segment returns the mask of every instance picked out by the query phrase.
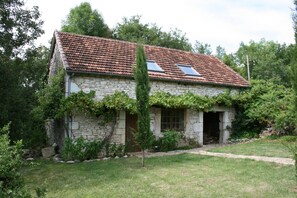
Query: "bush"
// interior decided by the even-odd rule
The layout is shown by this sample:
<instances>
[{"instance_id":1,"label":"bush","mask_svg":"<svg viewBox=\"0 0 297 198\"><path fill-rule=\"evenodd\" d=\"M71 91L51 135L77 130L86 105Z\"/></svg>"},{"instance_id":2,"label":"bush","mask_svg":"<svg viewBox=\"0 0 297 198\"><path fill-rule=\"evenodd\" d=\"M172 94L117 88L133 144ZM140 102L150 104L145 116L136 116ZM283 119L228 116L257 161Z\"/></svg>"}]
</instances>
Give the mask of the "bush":
<instances>
[{"instance_id":1,"label":"bush","mask_svg":"<svg viewBox=\"0 0 297 198\"><path fill-rule=\"evenodd\" d=\"M245 91L241 93L235 97L234 102L237 112L235 119L232 124L232 132L234 136L240 137L247 133L251 132L259 134L262 130L268 127L272 127L275 131L276 130L281 134L292 134L297 125L294 122L295 116L292 104L293 95L292 94L292 89L285 87L281 85L277 85L270 81L258 80L253 80L251 89Z\"/></svg>"},{"instance_id":2,"label":"bush","mask_svg":"<svg viewBox=\"0 0 297 198\"><path fill-rule=\"evenodd\" d=\"M74 140L70 138L66 138L64 142L64 147L62 151L62 156L63 160L67 161L70 160L77 160L82 161L87 160L94 159L98 158L98 154L103 150L104 147L105 151L105 156L108 157L114 157L116 156L121 157L125 155L126 153L126 149L125 145L113 143L104 143L103 141L99 140L90 141L86 140L82 137L80 137Z\"/></svg>"},{"instance_id":3,"label":"bush","mask_svg":"<svg viewBox=\"0 0 297 198\"><path fill-rule=\"evenodd\" d=\"M174 131L166 131L164 132L163 133L163 137L161 137L158 139L154 141L153 146L154 151L163 151L167 152L168 151L175 150L177 147L178 143L182 136L180 132Z\"/></svg>"},{"instance_id":4,"label":"bush","mask_svg":"<svg viewBox=\"0 0 297 198\"><path fill-rule=\"evenodd\" d=\"M79 137L78 139L73 140L69 138L66 138L64 142L64 147L62 151L62 158L67 161L70 160L77 160L82 161L91 159L95 159L98 157L98 153L102 150L103 146L103 142L100 140L89 141L84 139L83 137Z\"/></svg>"},{"instance_id":5,"label":"bush","mask_svg":"<svg viewBox=\"0 0 297 198\"><path fill-rule=\"evenodd\" d=\"M109 143L105 145L106 158L107 157L117 157L115 156L121 157L125 155L126 153L126 149L125 145L113 143Z\"/></svg>"},{"instance_id":6,"label":"bush","mask_svg":"<svg viewBox=\"0 0 297 198\"><path fill-rule=\"evenodd\" d=\"M24 182L19 170L23 163L22 158L22 141L18 141L12 146L9 137L9 125L7 125L0 130L0 159L0 197L31 197L24 188Z\"/></svg>"}]
</instances>

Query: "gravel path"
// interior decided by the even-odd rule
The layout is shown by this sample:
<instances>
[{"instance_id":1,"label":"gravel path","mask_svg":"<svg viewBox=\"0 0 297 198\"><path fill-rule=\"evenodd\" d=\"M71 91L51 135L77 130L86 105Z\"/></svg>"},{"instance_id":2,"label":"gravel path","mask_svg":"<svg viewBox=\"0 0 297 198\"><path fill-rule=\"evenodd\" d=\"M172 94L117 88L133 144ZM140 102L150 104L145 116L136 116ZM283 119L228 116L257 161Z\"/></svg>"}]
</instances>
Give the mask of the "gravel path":
<instances>
[{"instance_id":1,"label":"gravel path","mask_svg":"<svg viewBox=\"0 0 297 198\"><path fill-rule=\"evenodd\" d=\"M294 165L295 161L293 159L289 158L272 157L262 156L255 156L239 155L227 153L220 153L208 152L207 150L214 148L225 146L226 145L214 144L212 145L206 145L200 148L198 148L187 150L180 150L165 152L160 152L152 153L150 152L146 153L147 158L148 157L165 156L167 156L181 154L186 153L202 155L212 156L229 158L240 159L250 159L258 161L271 162L284 165ZM134 153L132 154L140 157L142 153Z\"/></svg>"},{"instance_id":2,"label":"gravel path","mask_svg":"<svg viewBox=\"0 0 297 198\"><path fill-rule=\"evenodd\" d=\"M239 159L250 159L258 161L272 162L285 165L294 165L294 160L290 158L269 157L265 156L254 156L238 155L226 153L216 153L205 151L191 151L187 153L195 154L211 156L221 157Z\"/></svg>"}]
</instances>

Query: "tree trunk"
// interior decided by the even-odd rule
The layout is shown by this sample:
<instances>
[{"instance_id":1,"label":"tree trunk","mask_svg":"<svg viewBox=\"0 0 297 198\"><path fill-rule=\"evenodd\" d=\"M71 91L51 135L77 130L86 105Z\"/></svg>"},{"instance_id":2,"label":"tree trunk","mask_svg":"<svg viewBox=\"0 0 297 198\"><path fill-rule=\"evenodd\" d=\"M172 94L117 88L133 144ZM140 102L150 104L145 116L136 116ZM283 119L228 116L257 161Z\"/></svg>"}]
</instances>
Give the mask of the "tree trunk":
<instances>
[{"instance_id":1,"label":"tree trunk","mask_svg":"<svg viewBox=\"0 0 297 198\"><path fill-rule=\"evenodd\" d=\"M143 148L142 150L142 166L143 168L145 164L144 163L145 157L145 153Z\"/></svg>"}]
</instances>

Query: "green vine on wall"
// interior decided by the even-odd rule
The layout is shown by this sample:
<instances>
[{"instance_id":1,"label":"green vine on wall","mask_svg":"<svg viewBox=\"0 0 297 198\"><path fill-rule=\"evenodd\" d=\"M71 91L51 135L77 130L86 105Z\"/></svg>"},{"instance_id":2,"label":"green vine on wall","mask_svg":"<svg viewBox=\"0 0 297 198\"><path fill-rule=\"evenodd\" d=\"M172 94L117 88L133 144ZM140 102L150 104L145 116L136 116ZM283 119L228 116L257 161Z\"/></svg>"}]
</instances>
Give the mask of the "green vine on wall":
<instances>
[{"instance_id":1,"label":"green vine on wall","mask_svg":"<svg viewBox=\"0 0 297 198\"><path fill-rule=\"evenodd\" d=\"M94 116L98 117L103 116L107 122L111 116L117 111L121 110L130 112L132 114L136 114L136 100L129 97L127 93L117 91L113 94L105 96L101 101L95 101L95 92L85 93L81 91L80 92L71 94L71 95L63 100L59 114L62 118L66 112L67 114L72 115L76 112L88 113ZM157 92L150 96L150 106L155 106L167 108L175 108L194 109L200 111L208 111L215 105L222 105L230 107L233 103L233 96L230 95L230 90L224 93L217 96L212 97L204 96L200 96L189 92L181 95L173 95L169 93L161 92Z\"/></svg>"}]
</instances>

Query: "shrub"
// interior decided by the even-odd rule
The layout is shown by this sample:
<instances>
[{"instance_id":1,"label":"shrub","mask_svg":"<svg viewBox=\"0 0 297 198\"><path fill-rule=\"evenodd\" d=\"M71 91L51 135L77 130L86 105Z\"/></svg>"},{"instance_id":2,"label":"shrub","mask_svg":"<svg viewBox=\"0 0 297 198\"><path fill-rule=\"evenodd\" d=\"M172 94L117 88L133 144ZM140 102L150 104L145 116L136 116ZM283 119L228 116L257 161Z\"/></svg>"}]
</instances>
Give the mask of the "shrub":
<instances>
[{"instance_id":1,"label":"shrub","mask_svg":"<svg viewBox=\"0 0 297 198\"><path fill-rule=\"evenodd\" d=\"M155 141L153 145L153 149L156 151L164 151L166 152L171 150L175 150L177 147L178 143L182 136L180 132L174 131L165 131L164 133L163 131L163 136L156 140Z\"/></svg>"},{"instance_id":2,"label":"shrub","mask_svg":"<svg viewBox=\"0 0 297 198\"><path fill-rule=\"evenodd\" d=\"M70 160L77 160L82 161L91 159L95 159L97 158L99 153L103 150L103 147L105 150L105 156L108 157L114 157L116 156L121 157L125 155L126 153L126 149L125 145L113 143L108 143L110 142L104 143L103 141L99 140L90 141L86 140L82 137L80 137L74 140L70 138L66 138L64 142L64 147L62 151L62 156L63 160L67 161Z\"/></svg>"},{"instance_id":3,"label":"shrub","mask_svg":"<svg viewBox=\"0 0 297 198\"><path fill-rule=\"evenodd\" d=\"M268 127L272 127L275 131L276 130L281 134L292 134L297 125L294 123L295 115L293 110L292 101L293 97L291 88L284 87L284 86L275 84L271 81L257 80L253 80L251 89L247 90L236 96L234 103L236 107L237 111L236 117L232 124L232 129L233 135L239 137L247 133L251 132L259 134L262 130Z\"/></svg>"},{"instance_id":4,"label":"shrub","mask_svg":"<svg viewBox=\"0 0 297 198\"><path fill-rule=\"evenodd\" d=\"M106 156L109 157L114 157L116 156L121 157L125 155L126 153L126 149L125 145L113 143L109 143L105 145Z\"/></svg>"},{"instance_id":5,"label":"shrub","mask_svg":"<svg viewBox=\"0 0 297 198\"><path fill-rule=\"evenodd\" d=\"M18 141L12 146L9 137L9 125L5 125L0 131L0 143L1 141L0 148L0 197L31 197L24 188L24 182L19 170L23 163L22 158L22 141Z\"/></svg>"},{"instance_id":6,"label":"shrub","mask_svg":"<svg viewBox=\"0 0 297 198\"><path fill-rule=\"evenodd\" d=\"M100 140L89 141L84 139L83 137L79 137L78 139L73 140L69 138L66 138L64 142L64 147L62 151L62 158L65 160L77 160L81 161L86 160L93 159L97 158L99 152L102 150L103 146L103 142Z\"/></svg>"}]
</instances>

